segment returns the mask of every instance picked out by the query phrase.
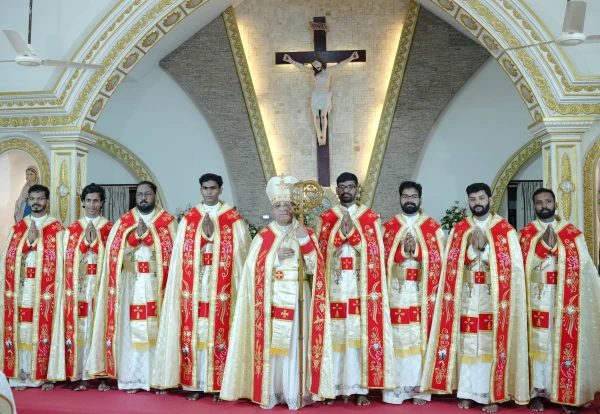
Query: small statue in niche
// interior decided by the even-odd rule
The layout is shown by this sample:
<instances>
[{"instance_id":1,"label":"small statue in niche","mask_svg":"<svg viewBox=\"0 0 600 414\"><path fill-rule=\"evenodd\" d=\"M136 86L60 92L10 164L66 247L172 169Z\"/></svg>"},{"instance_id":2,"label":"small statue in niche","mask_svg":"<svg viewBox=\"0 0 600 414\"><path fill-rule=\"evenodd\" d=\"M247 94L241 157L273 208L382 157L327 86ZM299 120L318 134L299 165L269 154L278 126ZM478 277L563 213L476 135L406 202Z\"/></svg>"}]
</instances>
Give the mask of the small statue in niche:
<instances>
[{"instance_id":1,"label":"small statue in niche","mask_svg":"<svg viewBox=\"0 0 600 414\"><path fill-rule=\"evenodd\" d=\"M31 214L31 209L27 201L28 195L28 191L31 186L40 183L40 177L39 172L37 167L32 165L26 168L26 182L22 190L18 199L16 199L14 216L15 222L18 222L25 217Z\"/></svg>"}]
</instances>

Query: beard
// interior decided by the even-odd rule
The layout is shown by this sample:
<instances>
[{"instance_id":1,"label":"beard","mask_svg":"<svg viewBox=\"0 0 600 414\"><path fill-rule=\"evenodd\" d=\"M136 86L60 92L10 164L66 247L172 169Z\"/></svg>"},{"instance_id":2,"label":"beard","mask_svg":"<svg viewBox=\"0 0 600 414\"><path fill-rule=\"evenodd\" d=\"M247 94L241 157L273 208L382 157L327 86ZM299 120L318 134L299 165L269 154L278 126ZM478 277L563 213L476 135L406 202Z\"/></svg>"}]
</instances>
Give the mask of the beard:
<instances>
[{"instance_id":1,"label":"beard","mask_svg":"<svg viewBox=\"0 0 600 414\"><path fill-rule=\"evenodd\" d=\"M548 219L554 216L555 212L556 211L554 211L547 209L544 208L539 211L536 210L535 212L537 217L541 219Z\"/></svg>"},{"instance_id":2,"label":"beard","mask_svg":"<svg viewBox=\"0 0 600 414\"><path fill-rule=\"evenodd\" d=\"M149 213L154 210L155 205L155 201L154 201L151 203L145 202L147 201L143 201L140 203L136 205L138 206L136 206L140 212L145 214Z\"/></svg>"},{"instance_id":3,"label":"beard","mask_svg":"<svg viewBox=\"0 0 600 414\"><path fill-rule=\"evenodd\" d=\"M323 71L323 67L319 68L318 69L313 67L314 74L315 76L322 72Z\"/></svg>"},{"instance_id":4,"label":"beard","mask_svg":"<svg viewBox=\"0 0 600 414\"><path fill-rule=\"evenodd\" d=\"M408 202L404 204L401 204L401 208L404 213L409 214L413 214L417 212L420 208L420 204L416 204L412 202Z\"/></svg>"},{"instance_id":5,"label":"beard","mask_svg":"<svg viewBox=\"0 0 600 414\"><path fill-rule=\"evenodd\" d=\"M43 211L45 208L45 206L42 207L40 204L34 204L30 206L30 207L32 211L33 212L37 213Z\"/></svg>"},{"instance_id":6,"label":"beard","mask_svg":"<svg viewBox=\"0 0 600 414\"><path fill-rule=\"evenodd\" d=\"M349 203L354 201L356 197L350 194L345 193L340 197L340 201L344 202L345 203Z\"/></svg>"},{"instance_id":7,"label":"beard","mask_svg":"<svg viewBox=\"0 0 600 414\"><path fill-rule=\"evenodd\" d=\"M489 212L490 207L490 203L489 203L484 206L480 206L470 207L471 212L474 216L481 217L485 215Z\"/></svg>"}]
</instances>

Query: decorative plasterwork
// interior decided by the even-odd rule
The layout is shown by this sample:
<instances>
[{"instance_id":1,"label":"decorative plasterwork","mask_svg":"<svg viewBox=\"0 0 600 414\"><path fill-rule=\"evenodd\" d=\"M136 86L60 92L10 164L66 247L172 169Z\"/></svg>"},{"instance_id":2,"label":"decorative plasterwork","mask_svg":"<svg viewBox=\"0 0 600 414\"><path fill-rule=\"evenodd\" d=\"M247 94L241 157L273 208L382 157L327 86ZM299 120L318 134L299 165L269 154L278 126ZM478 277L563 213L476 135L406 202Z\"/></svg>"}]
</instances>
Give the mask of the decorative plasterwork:
<instances>
[{"instance_id":1,"label":"decorative plasterwork","mask_svg":"<svg viewBox=\"0 0 600 414\"><path fill-rule=\"evenodd\" d=\"M266 182L272 177L277 175L272 155L264 126L263 121L246 58L237 23L234 10L231 6L222 14L225 25L242 90L257 148L260 158Z\"/></svg>"},{"instance_id":2,"label":"decorative plasterwork","mask_svg":"<svg viewBox=\"0 0 600 414\"><path fill-rule=\"evenodd\" d=\"M12 137L0 140L0 155L6 152L13 151L22 151L27 153L33 157L38 166L40 174L40 180L42 184L49 188L51 176L49 160L41 147L28 139L20 137Z\"/></svg>"},{"instance_id":3,"label":"decorative plasterwork","mask_svg":"<svg viewBox=\"0 0 600 414\"><path fill-rule=\"evenodd\" d=\"M558 115L600 115L600 105L596 96L567 96L565 88L557 79L565 73L557 61L556 46L548 46L543 49L545 53L538 53L535 48L506 52L497 49L522 45L537 41L526 31L532 27L527 18L521 13L507 0L432 0L432 4L438 6L465 28L483 45L498 62L505 71L521 95L534 121L539 121L544 117Z\"/></svg>"},{"instance_id":4,"label":"decorative plasterwork","mask_svg":"<svg viewBox=\"0 0 600 414\"><path fill-rule=\"evenodd\" d=\"M583 175L583 210L584 234L588 249L595 263L598 264L598 228L597 224L598 220L598 211L599 207L598 196L597 170L600 159L600 136L597 136L587 153L584 160Z\"/></svg>"},{"instance_id":5,"label":"decorative plasterwork","mask_svg":"<svg viewBox=\"0 0 600 414\"><path fill-rule=\"evenodd\" d=\"M139 158L128 148L124 145L104 135L94 132L91 133L97 137L96 147L102 150L120 161L126 166L135 174L139 181L148 180L154 183L158 188L157 205L166 209L166 204L162 202L162 198L163 192L157 179L146 164Z\"/></svg>"},{"instance_id":6,"label":"decorative plasterwork","mask_svg":"<svg viewBox=\"0 0 600 414\"><path fill-rule=\"evenodd\" d=\"M404 22L394 63L380 119L365 181L361 193L361 203L371 207L373 200L381 169L397 103L401 88L407 61L418 17L419 7L415 0L411 0L407 12Z\"/></svg>"},{"instance_id":7,"label":"decorative plasterwork","mask_svg":"<svg viewBox=\"0 0 600 414\"><path fill-rule=\"evenodd\" d=\"M0 96L0 127L57 126L78 126L88 130L92 130L104 107L118 86L137 62L171 30L191 13L209 1L207 0L123 0L114 7L84 42L72 59L88 63L102 63L106 67L95 72L76 69L66 69L53 92L44 91L30 95L26 93L16 94L7 94Z\"/></svg>"},{"instance_id":8,"label":"decorative plasterwork","mask_svg":"<svg viewBox=\"0 0 600 414\"><path fill-rule=\"evenodd\" d=\"M492 191L493 203L490 209L495 212L499 211L500 204L509 182L519 169L534 155L541 149L541 142L536 136L519 149L503 166L496 175L492 185Z\"/></svg>"}]
</instances>

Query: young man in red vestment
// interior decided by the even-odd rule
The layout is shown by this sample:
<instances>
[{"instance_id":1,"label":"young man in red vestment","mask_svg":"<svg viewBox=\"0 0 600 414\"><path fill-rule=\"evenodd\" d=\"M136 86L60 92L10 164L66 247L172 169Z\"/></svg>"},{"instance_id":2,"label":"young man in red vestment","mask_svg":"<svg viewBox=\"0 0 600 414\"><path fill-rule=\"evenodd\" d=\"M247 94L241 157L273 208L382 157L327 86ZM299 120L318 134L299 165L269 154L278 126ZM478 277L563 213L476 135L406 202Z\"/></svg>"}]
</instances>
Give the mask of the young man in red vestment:
<instances>
[{"instance_id":1,"label":"young man in red vestment","mask_svg":"<svg viewBox=\"0 0 600 414\"><path fill-rule=\"evenodd\" d=\"M65 330L65 351L66 377L72 381L76 381L73 388L75 391L86 390L88 385L87 379L91 379L85 367L91 346L93 314L98 279L97 274L101 274L108 235L114 225L100 214L105 201L105 190L100 186L93 183L86 186L83 190L80 197L85 212L81 218L66 228L64 241L65 253L64 278L65 282L65 303L64 308ZM106 379L102 379L99 387L100 391L107 389Z\"/></svg>"},{"instance_id":2,"label":"young man in red vestment","mask_svg":"<svg viewBox=\"0 0 600 414\"><path fill-rule=\"evenodd\" d=\"M337 179L337 194L341 203L322 214L318 228L319 248L325 260L329 293L332 330L334 382L336 395L346 398L356 394L356 405L368 405L369 401L365 396L369 389L396 389L394 348L388 301L389 297L380 219L378 215L367 207L356 203L358 191L358 179L353 173L343 173Z\"/></svg>"},{"instance_id":3,"label":"young man in red vestment","mask_svg":"<svg viewBox=\"0 0 600 414\"><path fill-rule=\"evenodd\" d=\"M0 368L9 379L10 385L18 390L42 386L42 390L51 390L54 386L53 381L65 380L63 300L63 250L64 228L58 220L48 215L46 211L50 195L47 187L37 184L30 187L28 193L28 202L32 213L14 225L10 230L7 243L0 262L0 334L2 341L0 348Z\"/></svg>"},{"instance_id":4,"label":"young man in red vestment","mask_svg":"<svg viewBox=\"0 0 600 414\"><path fill-rule=\"evenodd\" d=\"M541 188L533 193L534 210L537 218L522 229L519 236L523 254L528 296L528 310L531 384L532 400L529 407L534 411L544 411L543 398L561 404L566 412L573 413L594 399L596 391L600 389L600 338L597 327L600 322L600 307L597 302L600 295L600 278L588 251L582 232L570 223L556 215L557 204L552 190Z\"/></svg>"}]
</instances>

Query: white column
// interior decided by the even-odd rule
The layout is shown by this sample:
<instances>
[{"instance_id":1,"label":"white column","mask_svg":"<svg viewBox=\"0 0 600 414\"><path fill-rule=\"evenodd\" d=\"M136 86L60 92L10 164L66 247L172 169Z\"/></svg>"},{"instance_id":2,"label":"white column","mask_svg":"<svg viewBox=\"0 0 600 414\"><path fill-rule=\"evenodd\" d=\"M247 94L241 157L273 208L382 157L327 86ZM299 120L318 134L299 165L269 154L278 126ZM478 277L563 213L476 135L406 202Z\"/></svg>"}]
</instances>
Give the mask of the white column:
<instances>
[{"instance_id":1,"label":"white column","mask_svg":"<svg viewBox=\"0 0 600 414\"><path fill-rule=\"evenodd\" d=\"M87 182L87 155L90 147L96 144L97 137L86 131L79 129L67 129L53 128L51 129L41 129L40 132L45 140L50 144L51 183L50 192L50 213L66 226L79 219L82 213L80 197L83 188Z\"/></svg>"},{"instance_id":2,"label":"white column","mask_svg":"<svg viewBox=\"0 0 600 414\"><path fill-rule=\"evenodd\" d=\"M542 146L544 186L554 191L558 205L558 213L561 218L569 221L579 228L583 230L583 155L581 151L581 143L583 134L590 128L596 118L590 117L555 117L545 119L529 127L534 137L540 139Z\"/></svg>"}]
</instances>

